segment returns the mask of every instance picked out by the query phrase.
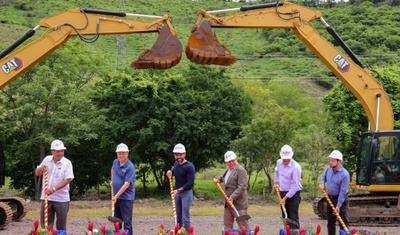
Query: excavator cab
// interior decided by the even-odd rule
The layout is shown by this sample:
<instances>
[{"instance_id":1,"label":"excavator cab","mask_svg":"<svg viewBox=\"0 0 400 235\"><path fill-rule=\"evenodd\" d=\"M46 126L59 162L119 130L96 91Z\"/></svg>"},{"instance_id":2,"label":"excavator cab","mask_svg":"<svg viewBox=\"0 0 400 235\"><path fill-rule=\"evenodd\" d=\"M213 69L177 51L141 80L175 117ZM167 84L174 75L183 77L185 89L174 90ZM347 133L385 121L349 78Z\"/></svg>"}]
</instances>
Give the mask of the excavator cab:
<instances>
[{"instance_id":1,"label":"excavator cab","mask_svg":"<svg viewBox=\"0 0 400 235\"><path fill-rule=\"evenodd\" d=\"M356 184L353 184L353 188L358 189L364 187L368 187L368 191L373 192L379 192L388 190L392 190L397 194L393 187L400 189L400 186L393 186L399 184L400 180L400 132L395 130L390 131L380 132L367 132L362 135L361 138L357 153L357 168L355 176Z\"/></svg>"}]
</instances>

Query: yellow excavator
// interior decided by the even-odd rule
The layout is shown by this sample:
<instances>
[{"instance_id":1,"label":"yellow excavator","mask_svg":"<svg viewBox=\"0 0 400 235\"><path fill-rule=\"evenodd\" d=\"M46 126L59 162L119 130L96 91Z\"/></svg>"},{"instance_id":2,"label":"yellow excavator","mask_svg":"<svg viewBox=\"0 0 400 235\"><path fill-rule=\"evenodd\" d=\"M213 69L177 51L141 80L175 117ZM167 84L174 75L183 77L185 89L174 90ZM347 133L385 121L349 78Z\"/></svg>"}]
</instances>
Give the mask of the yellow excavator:
<instances>
[{"instance_id":1,"label":"yellow excavator","mask_svg":"<svg viewBox=\"0 0 400 235\"><path fill-rule=\"evenodd\" d=\"M168 15L159 16L138 14L94 9L82 9L76 8L42 19L37 26L29 30L20 38L7 48L0 53L0 89L1 89L55 50L66 43L71 37L75 36L79 37L82 41L89 43L95 42L100 35L147 33L158 33L159 35L151 49L144 50L135 61L131 63L132 67L138 69L167 69L177 65L180 61L182 55L183 49L181 42L177 38L177 33L172 26L171 21ZM5 229L12 220L18 221L26 215L26 203L24 199L19 197L0 197L0 229ZM0 144L0 187L4 185L5 169L5 160L2 147ZM36 33L41 28L47 28L46 32L37 39L18 49L17 48ZM142 21L138 21L139 18L147 18L152 20Z\"/></svg>"},{"instance_id":2,"label":"yellow excavator","mask_svg":"<svg viewBox=\"0 0 400 235\"><path fill-rule=\"evenodd\" d=\"M349 217L351 225L386 226L399 225L399 214L396 208L400 187L400 131L394 130L394 116L390 101L380 81L371 75L371 71L366 65L362 64L352 51L331 26L325 21L320 12L303 6L288 2L271 3L243 6L239 8L222 9L210 11L200 10L196 21L192 29L192 33L188 40L185 51L187 58L196 64L229 66L236 62L237 58L222 44L211 28L267 28L290 29L336 76L356 97L366 112L369 122L369 126L361 135L356 157L357 161L356 171L352 177L351 187L361 192L350 195ZM340 51L322 36L311 23L315 20L319 20L327 31L335 40L344 52ZM319 217L326 218L327 209L328 205L324 198L319 198L314 201L314 211ZM218 17L217 14L223 14L223 16ZM376 175L379 170L381 175Z\"/></svg>"}]
</instances>

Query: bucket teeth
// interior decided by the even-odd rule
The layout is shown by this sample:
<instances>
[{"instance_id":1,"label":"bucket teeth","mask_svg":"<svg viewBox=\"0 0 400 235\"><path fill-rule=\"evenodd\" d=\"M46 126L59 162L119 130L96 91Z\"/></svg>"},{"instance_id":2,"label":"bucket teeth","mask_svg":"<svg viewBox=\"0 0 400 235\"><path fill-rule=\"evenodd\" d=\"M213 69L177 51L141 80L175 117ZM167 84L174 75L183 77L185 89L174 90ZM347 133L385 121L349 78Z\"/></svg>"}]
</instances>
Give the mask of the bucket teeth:
<instances>
[{"instance_id":1,"label":"bucket teeth","mask_svg":"<svg viewBox=\"0 0 400 235\"><path fill-rule=\"evenodd\" d=\"M181 43L171 32L168 27L169 26L164 26L159 32L159 36L157 40L153 46L150 50L146 49L139 55L138 59L132 62L131 66L137 69L147 69L151 68L156 69L167 69L177 65L180 61L182 54L183 48Z\"/></svg>"},{"instance_id":2,"label":"bucket teeth","mask_svg":"<svg viewBox=\"0 0 400 235\"><path fill-rule=\"evenodd\" d=\"M236 62L237 58L231 54L227 47L221 44L216 34L212 33L210 22L208 21L203 21L199 27L194 27L188 41L185 52L188 59L193 62L199 64L205 64L210 65L210 64L226 66L232 65Z\"/></svg>"}]
</instances>

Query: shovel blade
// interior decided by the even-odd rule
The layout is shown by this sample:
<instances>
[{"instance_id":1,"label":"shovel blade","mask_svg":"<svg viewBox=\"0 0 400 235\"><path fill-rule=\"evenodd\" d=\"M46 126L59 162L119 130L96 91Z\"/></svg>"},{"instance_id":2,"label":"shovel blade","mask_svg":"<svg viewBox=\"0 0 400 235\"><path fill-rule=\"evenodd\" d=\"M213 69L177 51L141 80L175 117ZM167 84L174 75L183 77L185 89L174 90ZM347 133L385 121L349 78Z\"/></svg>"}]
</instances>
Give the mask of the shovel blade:
<instances>
[{"instance_id":1,"label":"shovel blade","mask_svg":"<svg viewBox=\"0 0 400 235\"><path fill-rule=\"evenodd\" d=\"M138 69L151 69L149 68L158 69L167 69L177 65L180 61L182 55L183 49L181 42L172 34L168 26L163 26L163 28L159 31L159 35L155 43L150 50L147 49L140 54L137 60L131 63L131 67Z\"/></svg>"},{"instance_id":2,"label":"shovel blade","mask_svg":"<svg viewBox=\"0 0 400 235\"><path fill-rule=\"evenodd\" d=\"M192 62L199 64L205 64L209 65L212 64L217 65L228 66L234 64L237 60L237 58L231 54L227 47L226 47L221 43L216 34L213 33L211 29L211 25L209 21L203 21L200 25L200 27L194 27L188 41L185 52L188 59Z\"/></svg>"},{"instance_id":3,"label":"shovel blade","mask_svg":"<svg viewBox=\"0 0 400 235\"><path fill-rule=\"evenodd\" d=\"M120 218L112 216L108 216L107 218L110 222L115 223L119 222L117 223L121 224L124 222L120 219Z\"/></svg>"},{"instance_id":4,"label":"shovel blade","mask_svg":"<svg viewBox=\"0 0 400 235\"><path fill-rule=\"evenodd\" d=\"M287 225L290 225L292 227L293 226L299 228L300 226L297 222L291 219L287 218L285 219L284 219Z\"/></svg>"},{"instance_id":5,"label":"shovel blade","mask_svg":"<svg viewBox=\"0 0 400 235\"><path fill-rule=\"evenodd\" d=\"M236 216L236 221L245 221L250 219L252 218L248 215L242 215L237 217Z\"/></svg>"}]
</instances>

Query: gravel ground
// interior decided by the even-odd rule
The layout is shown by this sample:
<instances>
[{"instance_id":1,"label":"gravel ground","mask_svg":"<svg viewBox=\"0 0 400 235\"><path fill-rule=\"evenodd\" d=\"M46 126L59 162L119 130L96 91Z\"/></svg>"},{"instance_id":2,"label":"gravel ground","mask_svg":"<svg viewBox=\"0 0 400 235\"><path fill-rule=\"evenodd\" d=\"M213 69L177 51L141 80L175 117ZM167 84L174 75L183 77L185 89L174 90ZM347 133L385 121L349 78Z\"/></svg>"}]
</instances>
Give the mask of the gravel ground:
<instances>
[{"instance_id":1,"label":"gravel ground","mask_svg":"<svg viewBox=\"0 0 400 235\"><path fill-rule=\"evenodd\" d=\"M169 216L134 216L134 235L156 235L159 226L163 223L166 229L173 229L174 225L174 220ZM192 222L194 229L196 235L218 235L222 233L222 218L218 216L192 216ZM254 216L250 221L253 228L256 224L260 225L260 235L279 235L279 229L282 228L282 220L279 218L267 216ZM0 230L0 234L14 234L24 234L32 228L33 219L24 219L19 222L14 222L5 230ZM85 234L89 218L70 218L68 221L68 235L80 235ZM314 218L303 218L301 221L301 226L307 229L314 230L316 225L319 224L322 226L322 235L326 235L326 221ZM366 227L362 229L367 229L374 232L379 230L382 234L393 235L400 234L398 231L399 228L393 227L375 228L377 227ZM104 218L96 218L91 220L94 224L99 226L105 223L110 229L113 225Z\"/></svg>"},{"instance_id":2,"label":"gravel ground","mask_svg":"<svg viewBox=\"0 0 400 235\"><path fill-rule=\"evenodd\" d=\"M134 235L156 235L159 227L162 223L168 229L173 229L174 225L174 220L172 216L134 216ZM192 223L196 235L218 235L222 233L222 216L191 216ZM68 218L68 235L81 235L85 234L89 220L93 222L97 228L104 224L109 228L113 227L112 223L105 218L88 218L84 216L80 217ZM279 230L283 227L282 223L282 219L276 216L252 216L250 222L252 229L256 225L260 225L260 235L279 235ZM18 222L13 222L4 230L0 230L0 235L19 235L26 234L31 230L34 219L27 217ZM315 216L308 217L301 217L300 223L303 228L315 231L316 225L320 224L322 228L322 235L327 235L326 230L326 221L320 219ZM378 228L374 227L364 227L361 229L367 229L373 232L379 231L383 235L395 235L400 234L398 227L382 227ZM38 204L33 204L32 206L38 206Z\"/></svg>"}]
</instances>

